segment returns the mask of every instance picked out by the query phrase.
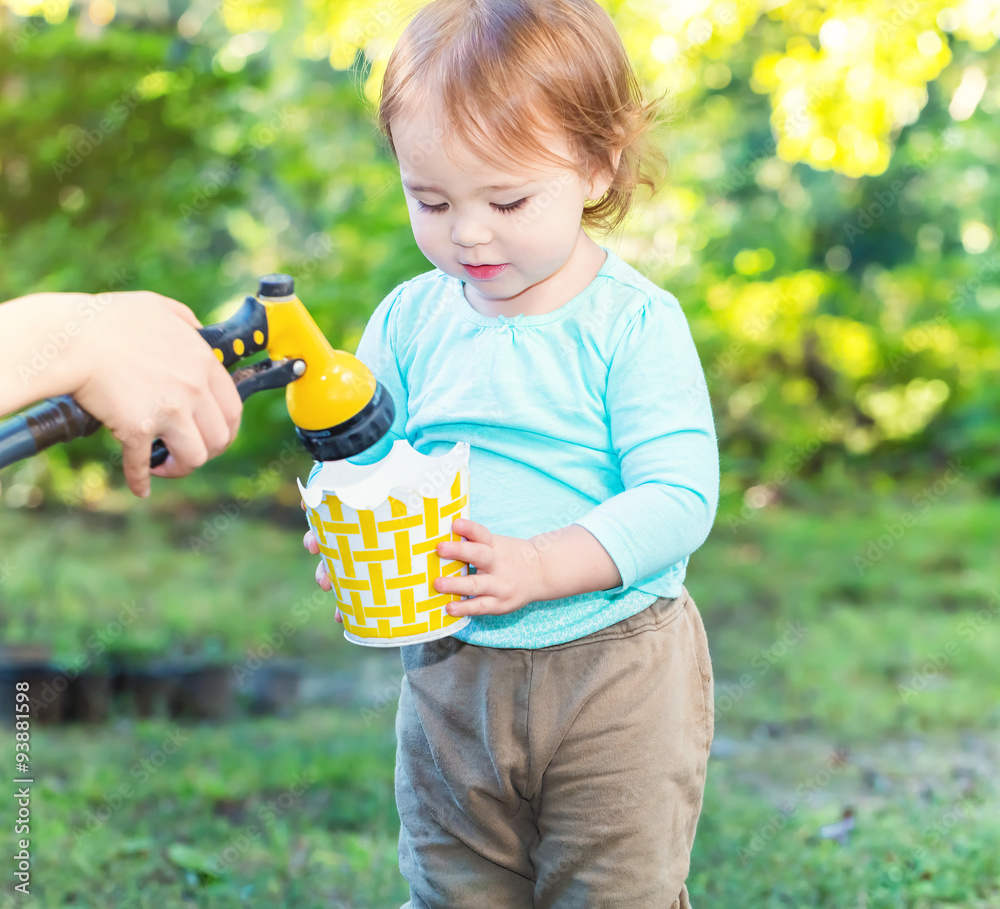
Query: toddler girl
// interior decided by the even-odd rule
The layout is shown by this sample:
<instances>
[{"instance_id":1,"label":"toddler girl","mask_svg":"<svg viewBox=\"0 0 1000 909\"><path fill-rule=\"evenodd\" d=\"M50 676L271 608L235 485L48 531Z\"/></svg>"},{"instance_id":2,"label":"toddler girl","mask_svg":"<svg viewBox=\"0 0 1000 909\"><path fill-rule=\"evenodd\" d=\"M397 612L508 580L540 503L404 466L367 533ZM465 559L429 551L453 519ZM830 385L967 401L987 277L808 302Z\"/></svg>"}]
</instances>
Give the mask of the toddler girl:
<instances>
[{"instance_id":1,"label":"toddler girl","mask_svg":"<svg viewBox=\"0 0 1000 909\"><path fill-rule=\"evenodd\" d=\"M419 453L439 457L463 439L470 444L470 520L453 522L463 542L440 542L439 555L473 565L476 573L439 579L438 591L462 595L448 610L474 619L452 637L401 648L404 675L397 717L396 797L401 822L399 857L413 909L597 909L688 906L686 882L713 729L712 673L703 624L684 582L689 557L707 538L717 509L719 480L717 441L705 378L679 301L590 237L585 228L615 229L626 217L650 156L654 105L644 102L614 23L594 0L435 0L412 18L388 62L378 117L397 161L416 244L435 268L398 286L376 307L356 352L390 393L398 409L390 434L352 463L374 463L404 437ZM321 563L316 580L331 588Z\"/></svg>"}]
</instances>

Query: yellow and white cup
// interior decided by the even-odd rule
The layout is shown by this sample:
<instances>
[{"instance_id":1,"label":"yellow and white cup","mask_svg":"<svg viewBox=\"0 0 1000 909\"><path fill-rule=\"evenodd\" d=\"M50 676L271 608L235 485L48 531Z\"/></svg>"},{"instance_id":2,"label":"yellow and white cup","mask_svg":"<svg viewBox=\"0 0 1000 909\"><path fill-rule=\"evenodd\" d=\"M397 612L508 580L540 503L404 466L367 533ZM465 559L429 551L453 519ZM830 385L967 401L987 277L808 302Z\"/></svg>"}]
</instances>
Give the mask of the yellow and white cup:
<instances>
[{"instance_id":1,"label":"yellow and white cup","mask_svg":"<svg viewBox=\"0 0 1000 909\"><path fill-rule=\"evenodd\" d=\"M354 465L345 460L326 462L306 488L299 480L298 486L339 606L348 640L365 646L394 647L442 638L466 626L471 618L448 616L445 606L462 595L438 593L433 584L437 576L468 575L468 562L441 560L436 545L445 540L461 541L462 537L452 531L452 522L461 517L469 520L469 444L461 441L439 458L421 455L404 440L396 440L386 457L372 465Z\"/></svg>"}]
</instances>

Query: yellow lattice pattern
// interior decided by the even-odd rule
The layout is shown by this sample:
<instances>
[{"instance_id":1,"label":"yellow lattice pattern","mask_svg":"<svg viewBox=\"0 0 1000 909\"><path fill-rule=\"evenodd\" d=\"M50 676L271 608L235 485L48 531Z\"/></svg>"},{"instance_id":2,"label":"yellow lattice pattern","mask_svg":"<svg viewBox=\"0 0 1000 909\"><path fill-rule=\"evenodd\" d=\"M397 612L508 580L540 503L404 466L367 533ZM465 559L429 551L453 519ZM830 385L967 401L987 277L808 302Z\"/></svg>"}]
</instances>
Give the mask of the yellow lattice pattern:
<instances>
[{"instance_id":1,"label":"yellow lattice pattern","mask_svg":"<svg viewBox=\"0 0 1000 909\"><path fill-rule=\"evenodd\" d=\"M308 509L309 522L317 535L347 632L359 637L392 639L428 633L461 621L462 617L451 616L444 610L448 602L461 599L459 594L441 594L432 586L436 577L461 574L467 567L466 561L441 561L435 547L444 540L461 541L461 536L451 531L452 520L468 515L468 491L462 492L462 480L467 471L457 470L447 501L422 496L422 513L410 513L403 502L390 496L387 507L357 511L345 505L335 495L327 493L322 501L328 517L319 509Z\"/></svg>"}]
</instances>

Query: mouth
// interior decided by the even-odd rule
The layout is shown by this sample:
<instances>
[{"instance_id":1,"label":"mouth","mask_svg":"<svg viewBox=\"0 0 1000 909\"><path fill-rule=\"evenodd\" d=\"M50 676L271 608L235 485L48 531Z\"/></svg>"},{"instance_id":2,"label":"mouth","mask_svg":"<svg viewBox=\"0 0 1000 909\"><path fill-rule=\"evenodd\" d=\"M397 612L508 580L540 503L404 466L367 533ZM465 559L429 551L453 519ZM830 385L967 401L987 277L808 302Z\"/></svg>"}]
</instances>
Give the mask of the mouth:
<instances>
[{"instance_id":1,"label":"mouth","mask_svg":"<svg viewBox=\"0 0 1000 909\"><path fill-rule=\"evenodd\" d=\"M467 273L473 278L479 280L488 280L498 275L509 263L490 265L471 265L462 263Z\"/></svg>"}]
</instances>

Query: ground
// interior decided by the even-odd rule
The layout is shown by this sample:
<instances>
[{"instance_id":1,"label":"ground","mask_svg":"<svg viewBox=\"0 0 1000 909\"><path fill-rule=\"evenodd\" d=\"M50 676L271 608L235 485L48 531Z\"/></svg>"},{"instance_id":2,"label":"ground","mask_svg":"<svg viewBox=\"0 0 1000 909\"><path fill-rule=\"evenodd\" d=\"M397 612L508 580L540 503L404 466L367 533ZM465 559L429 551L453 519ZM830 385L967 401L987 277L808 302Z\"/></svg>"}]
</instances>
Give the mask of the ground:
<instances>
[{"instance_id":1,"label":"ground","mask_svg":"<svg viewBox=\"0 0 1000 909\"><path fill-rule=\"evenodd\" d=\"M921 513L911 490L877 502L781 503L717 528L689 565L687 585L706 618L716 676L716 735L689 882L693 905L718 909L815 906L858 909L1000 906L1000 704L994 656L1000 649L1000 595L992 562L995 523L992 506L954 491ZM392 795L394 709L400 671L396 651L376 654L343 641L324 605L281 638L273 637L296 603L313 602L312 559L300 548L301 529L246 517L230 526L206 552L193 552L187 541L202 519L131 514L119 519L10 511L0 528L6 570L0 592L5 641L53 640L61 652L97 655L97 641L155 648L165 640L244 666L250 657L303 659L316 675L342 684L316 685L295 714L212 725L121 717L103 726L40 727L33 731L32 888L40 905L151 907L390 907L406 899L396 865L397 820ZM115 629L126 604L136 604L127 627ZM12 754L10 730L0 731L0 753ZM13 847L7 824L0 834L0 854Z\"/></svg>"}]
</instances>

